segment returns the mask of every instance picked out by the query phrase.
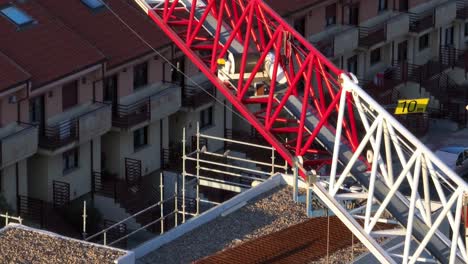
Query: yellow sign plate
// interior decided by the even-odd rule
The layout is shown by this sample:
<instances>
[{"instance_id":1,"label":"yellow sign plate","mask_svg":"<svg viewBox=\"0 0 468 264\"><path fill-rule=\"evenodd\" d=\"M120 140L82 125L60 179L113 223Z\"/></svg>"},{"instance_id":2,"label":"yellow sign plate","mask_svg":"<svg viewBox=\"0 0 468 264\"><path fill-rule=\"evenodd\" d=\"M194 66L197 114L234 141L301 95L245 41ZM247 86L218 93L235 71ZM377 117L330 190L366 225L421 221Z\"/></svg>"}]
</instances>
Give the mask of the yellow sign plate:
<instances>
[{"instance_id":1,"label":"yellow sign plate","mask_svg":"<svg viewBox=\"0 0 468 264\"><path fill-rule=\"evenodd\" d=\"M398 100L398 104L395 110L395 114L406 114L419 113L423 113L426 111L428 103L429 103L429 98L421 98L419 99L410 99Z\"/></svg>"}]
</instances>

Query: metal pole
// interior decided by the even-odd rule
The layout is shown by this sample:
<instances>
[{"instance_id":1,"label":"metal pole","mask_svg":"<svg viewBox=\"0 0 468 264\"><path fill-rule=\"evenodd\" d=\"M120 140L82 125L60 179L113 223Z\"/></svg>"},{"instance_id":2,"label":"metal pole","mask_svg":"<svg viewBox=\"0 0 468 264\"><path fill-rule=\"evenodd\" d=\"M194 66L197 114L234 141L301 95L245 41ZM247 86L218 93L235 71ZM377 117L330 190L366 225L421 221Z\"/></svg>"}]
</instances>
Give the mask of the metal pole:
<instances>
[{"instance_id":1,"label":"metal pole","mask_svg":"<svg viewBox=\"0 0 468 264\"><path fill-rule=\"evenodd\" d=\"M468 256L468 193L465 193L464 196L463 205L464 213L464 217L465 235L465 245L467 254Z\"/></svg>"},{"instance_id":2,"label":"metal pole","mask_svg":"<svg viewBox=\"0 0 468 264\"><path fill-rule=\"evenodd\" d=\"M271 165L271 176L273 176L275 172L275 150L276 149L272 148L272 154L271 158L272 162Z\"/></svg>"},{"instance_id":3,"label":"metal pole","mask_svg":"<svg viewBox=\"0 0 468 264\"><path fill-rule=\"evenodd\" d=\"M163 234L164 232L164 210L163 206L164 196L164 187L163 178L163 174L161 171L160 176L160 199L161 203L160 207L160 211L161 223L160 221L161 228L160 233Z\"/></svg>"},{"instance_id":4,"label":"metal pole","mask_svg":"<svg viewBox=\"0 0 468 264\"><path fill-rule=\"evenodd\" d=\"M182 223L185 223L185 185L186 167L186 149L185 151L186 146L186 142L185 135L186 135L185 126L183 129L183 140L182 138L183 148L182 152L183 154L182 175Z\"/></svg>"},{"instance_id":5,"label":"metal pole","mask_svg":"<svg viewBox=\"0 0 468 264\"><path fill-rule=\"evenodd\" d=\"M103 235L103 245L106 245L107 243L107 232L104 232Z\"/></svg>"},{"instance_id":6,"label":"metal pole","mask_svg":"<svg viewBox=\"0 0 468 264\"><path fill-rule=\"evenodd\" d=\"M83 216L82 214L83 220L83 235L82 233L83 239L86 239L87 234L86 233L86 220L87 216L86 211L86 200L84 200L83 203Z\"/></svg>"},{"instance_id":7,"label":"metal pole","mask_svg":"<svg viewBox=\"0 0 468 264\"><path fill-rule=\"evenodd\" d=\"M175 193L174 195L175 203L174 207L175 205L175 227L177 227L178 223L178 202L177 198L178 194L178 175L176 175L175 188Z\"/></svg>"},{"instance_id":8,"label":"metal pole","mask_svg":"<svg viewBox=\"0 0 468 264\"><path fill-rule=\"evenodd\" d=\"M294 202L298 202L298 159L296 155L294 158L293 169L292 167L293 173L293 200Z\"/></svg>"},{"instance_id":9,"label":"metal pole","mask_svg":"<svg viewBox=\"0 0 468 264\"><path fill-rule=\"evenodd\" d=\"M199 186L200 166L200 135L199 122L197 122L197 133L196 137L197 139L197 143L196 141L197 146L196 159L197 157L196 166L196 177L197 175L196 184L196 215L199 215L200 198L199 195Z\"/></svg>"},{"instance_id":10,"label":"metal pole","mask_svg":"<svg viewBox=\"0 0 468 264\"><path fill-rule=\"evenodd\" d=\"M9 225L8 224L8 220L9 216L8 217L8 212L6 212L5 215L5 226Z\"/></svg>"}]
</instances>

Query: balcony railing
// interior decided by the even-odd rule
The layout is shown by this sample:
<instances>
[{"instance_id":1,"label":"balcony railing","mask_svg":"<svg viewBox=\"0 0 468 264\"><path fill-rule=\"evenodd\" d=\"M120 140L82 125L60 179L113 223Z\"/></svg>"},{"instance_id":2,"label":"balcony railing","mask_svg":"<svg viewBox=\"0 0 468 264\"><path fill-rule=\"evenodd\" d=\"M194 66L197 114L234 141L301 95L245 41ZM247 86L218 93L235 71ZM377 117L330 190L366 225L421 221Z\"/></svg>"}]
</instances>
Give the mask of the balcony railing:
<instances>
[{"instance_id":1,"label":"balcony railing","mask_svg":"<svg viewBox=\"0 0 468 264\"><path fill-rule=\"evenodd\" d=\"M32 155L37 152L38 140L38 130L36 126L26 123L18 122L11 125L0 129L0 168L7 166Z\"/></svg>"},{"instance_id":2,"label":"balcony railing","mask_svg":"<svg viewBox=\"0 0 468 264\"><path fill-rule=\"evenodd\" d=\"M457 12L457 18L463 20L468 19L468 2L465 0L458 0L456 4Z\"/></svg>"},{"instance_id":3,"label":"balcony railing","mask_svg":"<svg viewBox=\"0 0 468 264\"><path fill-rule=\"evenodd\" d=\"M410 32L420 33L421 32L430 28L434 27L435 23L435 19L434 16L435 10L433 9L429 9L424 12L420 13L409 13L410 21Z\"/></svg>"},{"instance_id":4,"label":"balcony railing","mask_svg":"<svg viewBox=\"0 0 468 264\"><path fill-rule=\"evenodd\" d=\"M409 18L408 14L404 13L385 13L385 16L379 17L381 22L373 24L374 25L364 26L364 25L359 27L359 46L366 48L368 48L379 43L392 40L399 37L406 35L409 31Z\"/></svg>"},{"instance_id":5,"label":"balcony railing","mask_svg":"<svg viewBox=\"0 0 468 264\"><path fill-rule=\"evenodd\" d=\"M316 48L324 55L331 58L345 53L354 51L358 47L359 37L359 30L355 26L347 25L335 25L328 27L320 33L309 35L308 40L313 43Z\"/></svg>"},{"instance_id":6,"label":"balcony railing","mask_svg":"<svg viewBox=\"0 0 468 264\"><path fill-rule=\"evenodd\" d=\"M76 142L89 140L94 137L102 134L110 129L110 106L103 103L96 102L92 104L77 107L60 114L58 118L63 120L44 126L39 137L39 146L44 149L49 150L55 150L73 143Z\"/></svg>"},{"instance_id":7,"label":"balcony railing","mask_svg":"<svg viewBox=\"0 0 468 264\"><path fill-rule=\"evenodd\" d=\"M446 65L453 68L455 67L459 67L465 69L465 73L467 71L468 67L468 52L465 50L460 50L450 46L441 46L440 49L440 53L439 57L440 61L443 65Z\"/></svg>"},{"instance_id":8,"label":"balcony railing","mask_svg":"<svg viewBox=\"0 0 468 264\"><path fill-rule=\"evenodd\" d=\"M149 120L151 119L151 98L145 98L132 104L128 105L117 104L114 107L112 115L112 125L115 127L124 128L128 128Z\"/></svg>"},{"instance_id":9,"label":"balcony railing","mask_svg":"<svg viewBox=\"0 0 468 264\"><path fill-rule=\"evenodd\" d=\"M385 22L377 24L371 27L362 27L364 26L359 27L359 46L368 47L372 46L378 43L386 41L386 24Z\"/></svg>"},{"instance_id":10,"label":"balcony railing","mask_svg":"<svg viewBox=\"0 0 468 264\"><path fill-rule=\"evenodd\" d=\"M186 85L182 89L182 104L184 107L195 108L199 107L203 105L214 101L216 97L216 90L214 86L208 80L203 82L197 84L199 85Z\"/></svg>"},{"instance_id":11,"label":"balcony railing","mask_svg":"<svg viewBox=\"0 0 468 264\"><path fill-rule=\"evenodd\" d=\"M124 129L127 129L144 122L153 121L158 120L175 112L179 109L181 105L180 86L169 83L155 83L140 89L139 90L123 99L119 104L114 105L112 116L112 126Z\"/></svg>"}]
</instances>

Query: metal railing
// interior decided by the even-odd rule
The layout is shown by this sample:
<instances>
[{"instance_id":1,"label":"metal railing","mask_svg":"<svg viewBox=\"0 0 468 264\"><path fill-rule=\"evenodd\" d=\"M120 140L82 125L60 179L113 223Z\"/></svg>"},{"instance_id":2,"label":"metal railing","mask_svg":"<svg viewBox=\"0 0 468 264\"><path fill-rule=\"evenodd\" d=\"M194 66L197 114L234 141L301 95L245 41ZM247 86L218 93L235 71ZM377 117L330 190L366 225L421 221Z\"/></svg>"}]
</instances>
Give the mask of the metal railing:
<instances>
[{"instance_id":1,"label":"metal railing","mask_svg":"<svg viewBox=\"0 0 468 264\"><path fill-rule=\"evenodd\" d=\"M416 13L408 12L410 20L410 26L409 28L410 32L420 33L421 32L432 27L434 27L435 23L434 21L435 19L435 9L433 8L421 13Z\"/></svg>"},{"instance_id":2,"label":"metal railing","mask_svg":"<svg viewBox=\"0 0 468 264\"><path fill-rule=\"evenodd\" d=\"M34 198L22 195L17 195L17 211L20 216L27 220L33 221L34 222L39 223L42 229L45 225L45 216L46 218L45 210L46 206L44 201L39 199Z\"/></svg>"},{"instance_id":3,"label":"metal railing","mask_svg":"<svg viewBox=\"0 0 468 264\"><path fill-rule=\"evenodd\" d=\"M374 45L378 43L386 41L386 33L387 21L380 23L371 27L367 27L361 26L359 28L359 46L369 47Z\"/></svg>"},{"instance_id":4,"label":"metal railing","mask_svg":"<svg viewBox=\"0 0 468 264\"><path fill-rule=\"evenodd\" d=\"M205 89L201 89L199 86L191 85L185 85L182 89L182 105L185 107L196 108L203 105L211 102L215 100L213 97L216 97L216 90L209 80L198 84Z\"/></svg>"},{"instance_id":5,"label":"metal railing","mask_svg":"<svg viewBox=\"0 0 468 264\"><path fill-rule=\"evenodd\" d=\"M86 241L90 241L97 238L102 235L102 240L104 245L114 245L124 240L149 227L158 223L161 223L161 234L164 233L164 220L169 217L178 213L178 208L174 206L174 210L169 213L164 215L163 210L163 205L171 200L177 200L177 191L176 194L164 200L162 200L134 214L90 236L85 239ZM108 233L129 221L151 210L157 209L158 207L160 210L161 216L147 224L140 227L133 231L129 232L125 235L112 240L114 241L109 241ZM177 216L175 219L175 226L177 226ZM174 203L177 204L177 201Z\"/></svg>"},{"instance_id":6,"label":"metal railing","mask_svg":"<svg viewBox=\"0 0 468 264\"><path fill-rule=\"evenodd\" d=\"M314 45L321 53L327 57L333 57L335 56L334 51L334 45L335 37L331 37L314 43Z\"/></svg>"},{"instance_id":7,"label":"metal railing","mask_svg":"<svg viewBox=\"0 0 468 264\"><path fill-rule=\"evenodd\" d=\"M468 2L465 0L457 0L456 6L457 10L457 18L460 19L464 20L468 18Z\"/></svg>"},{"instance_id":8,"label":"metal railing","mask_svg":"<svg viewBox=\"0 0 468 264\"><path fill-rule=\"evenodd\" d=\"M54 208L58 208L68 204L70 201L70 184L66 182L58 181L54 180L53 183L53 204Z\"/></svg>"},{"instance_id":9,"label":"metal railing","mask_svg":"<svg viewBox=\"0 0 468 264\"><path fill-rule=\"evenodd\" d=\"M117 200L117 185L118 181L115 179L111 178L107 178L105 173L94 171L92 173L92 189L93 193L99 194L113 198L115 200Z\"/></svg>"},{"instance_id":10,"label":"metal railing","mask_svg":"<svg viewBox=\"0 0 468 264\"><path fill-rule=\"evenodd\" d=\"M464 50L457 49L451 46L440 46L439 59L442 64L453 68L455 67L459 67L464 69L466 74L466 72L468 68L468 53Z\"/></svg>"},{"instance_id":11,"label":"metal railing","mask_svg":"<svg viewBox=\"0 0 468 264\"><path fill-rule=\"evenodd\" d=\"M39 141L39 146L42 148L52 150L59 148L79 140L80 133L79 129L80 125L80 119L84 117L99 111L108 106L107 104L100 102L95 101L94 104L99 104L100 106L87 112L80 115L58 123L53 125L45 125L40 132Z\"/></svg>"},{"instance_id":12,"label":"metal railing","mask_svg":"<svg viewBox=\"0 0 468 264\"><path fill-rule=\"evenodd\" d=\"M114 105L112 117L112 124L114 127L125 128L129 128L136 125L151 119L151 97L147 97L137 101L131 104L126 105L120 104Z\"/></svg>"},{"instance_id":13,"label":"metal railing","mask_svg":"<svg viewBox=\"0 0 468 264\"><path fill-rule=\"evenodd\" d=\"M137 183L141 181L142 173L142 164L141 160L134 159L130 158L125 158L125 179L127 184L132 185Z\"/></svg>"}]
</instances>

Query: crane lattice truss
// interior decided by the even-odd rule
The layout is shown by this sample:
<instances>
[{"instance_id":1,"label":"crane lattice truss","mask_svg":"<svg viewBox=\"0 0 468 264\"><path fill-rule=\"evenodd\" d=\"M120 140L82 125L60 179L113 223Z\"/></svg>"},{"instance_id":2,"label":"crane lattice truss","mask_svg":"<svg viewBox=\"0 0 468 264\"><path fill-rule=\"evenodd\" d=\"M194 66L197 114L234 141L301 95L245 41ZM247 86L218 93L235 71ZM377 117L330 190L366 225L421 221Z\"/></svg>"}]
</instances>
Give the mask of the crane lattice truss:
<instances>
[{"instance_id":1,"label":"crane lattice truss","mask_svg":"<svg viewBox=\"0 0 468 264\"><path fill-rule=\"evenodd\" d=\"M380 105L358 86L354 76L339 69L329 61L264 2L257 0L134 0L154 22L203 73L237 110L278 152L292 166L299 167L302 177L309 181L310 169L326 168L328 177L320 177L310 186L314 192L348 227L381 263L414 263L422 261L449 263L467 263L466 243L459 234L465 195L468 190L467 184L396 120ZM361 207L350 210L345 209L342 200L363 199L367 201ZM349 180L354 180L364 188L364 193L345 193ZM398 223L398 228L389 230L377 230L376 225L380 222ZM378 243L383 238L392 238L391 243ZM250 105L261 105L255 108Z\"/></svg>"}]
</instances>

